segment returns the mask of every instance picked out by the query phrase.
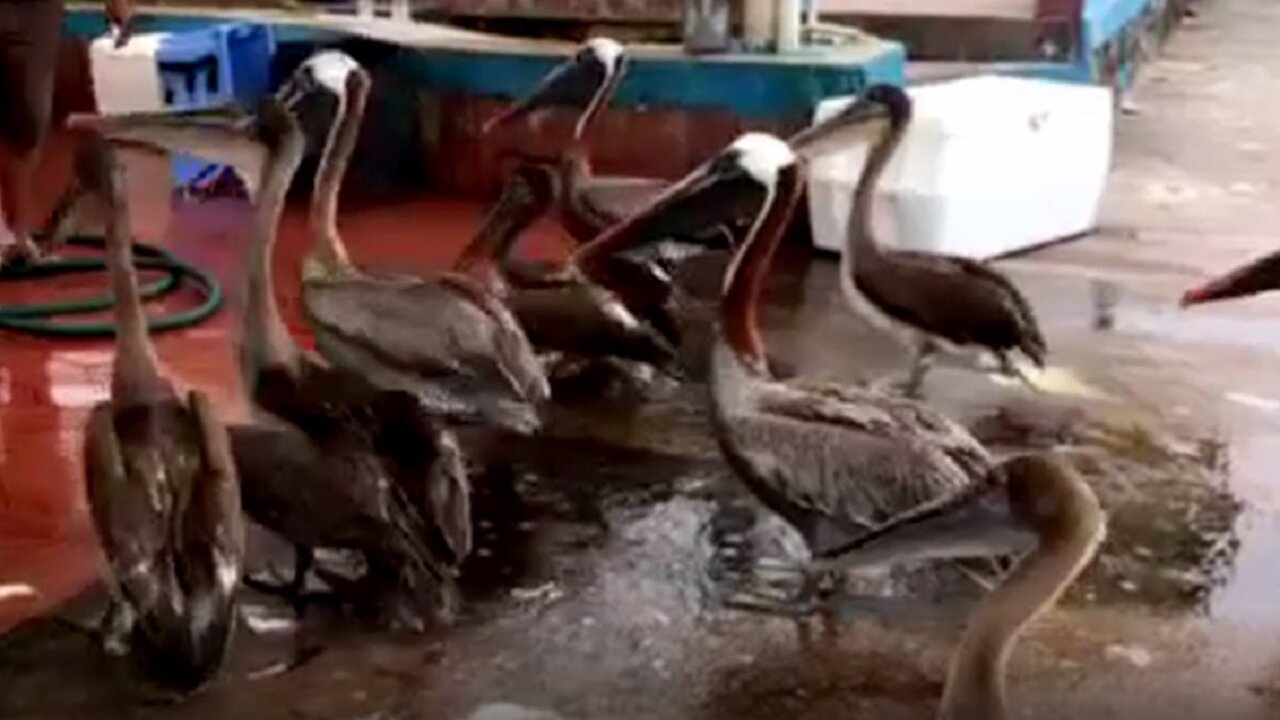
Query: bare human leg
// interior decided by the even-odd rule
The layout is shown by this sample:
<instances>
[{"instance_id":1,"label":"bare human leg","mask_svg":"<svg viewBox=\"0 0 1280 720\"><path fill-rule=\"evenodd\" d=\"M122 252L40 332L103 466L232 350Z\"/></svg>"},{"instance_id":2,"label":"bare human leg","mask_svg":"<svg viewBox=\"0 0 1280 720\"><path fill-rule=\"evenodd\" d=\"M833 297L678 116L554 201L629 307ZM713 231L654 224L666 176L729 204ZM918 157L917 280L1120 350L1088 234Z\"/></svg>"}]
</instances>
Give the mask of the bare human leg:
<instances>
[{"instance_id":1,"label":"bare human leg","mask_svg":"<svg viewBox=\"0 0 1280 720\"><path fill-rule=\"evenodd\" d=\"M31 238L37 223L33 193L34 173L50 117L63 11L61 0L31 0L18 3L0 3L0 104L6 111L0 114L0 144L4 145L0 160L0 214L4 216L0 232L0 264L35 259L39 253Z\"/></svg>"},{"instance_id":2,"label":"bare human leg","mask_svg":"<svg viewBox=\"0 0 1280 720\"><path fill-rule=\"evenodd\" d=\"M38 260L40 252L31 237L30 207L33 202L30 191L31 177L33 173L35 152L30 152L14 157L12 151L0 165L0 216L6 227L0 233L0 268L11 265L18 265Z\"/></svg>"}]
</instances>

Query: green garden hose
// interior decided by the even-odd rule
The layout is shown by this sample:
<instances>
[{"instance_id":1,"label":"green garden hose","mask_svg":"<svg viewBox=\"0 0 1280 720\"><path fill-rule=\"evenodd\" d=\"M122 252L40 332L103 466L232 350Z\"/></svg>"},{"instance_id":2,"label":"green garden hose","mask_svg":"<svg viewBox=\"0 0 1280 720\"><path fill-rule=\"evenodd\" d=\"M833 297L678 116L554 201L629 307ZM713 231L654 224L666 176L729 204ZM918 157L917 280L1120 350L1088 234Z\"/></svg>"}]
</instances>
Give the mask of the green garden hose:
<instances>
[{"instance_id":1,"label":"green garden hose","mask_svg":"<svg viewBox=\"0 0 1280 720\"><path fill-rule=\"evenodd\" d=\"M144 301L160 297L176 290L187 279L200 289L204 300L199 306L161 317L148 318L148 328L153 333L185 328L198 324L216 313L223 301L223 292L219 283L208 273L185 262L163 249L134 242L135 268L166 271L165 277L139 288ZM53 319L58 316L101 311L112 307L113 299L110 293L60 302L29 305L0 305L0 329L53 337L114 337L115 325L108 321L86 322L64 322ZM74 257L3 269L0 280L26 280L72 273L101 271L107 268L104 258ZM103 249L106 244L102 236L79 235L67 239L68 244Z\"/></svg>"}]
</instances>

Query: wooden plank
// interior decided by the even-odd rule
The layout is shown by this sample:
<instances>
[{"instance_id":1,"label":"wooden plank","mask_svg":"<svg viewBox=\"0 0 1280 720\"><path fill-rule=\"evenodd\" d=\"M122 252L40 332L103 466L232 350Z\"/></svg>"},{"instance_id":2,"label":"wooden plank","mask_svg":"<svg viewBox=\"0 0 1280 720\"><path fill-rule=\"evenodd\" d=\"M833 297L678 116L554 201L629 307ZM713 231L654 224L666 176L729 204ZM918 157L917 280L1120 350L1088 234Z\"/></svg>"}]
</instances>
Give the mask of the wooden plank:
<instances>
[{"instance_id":1,"label":"wooden plank","mask_svg":"<svg viewBox=\"0 0 1280 720\"><path fill-rule=\"evenodd\" d=\"M1038 0L943 0L935 2L921 2L917 0L819 0L821 13L825 16L853 15L909 17L932 17L1023 19L1036 18Z\"/></svg>"},{"instance_id":2,"label":"wooden plank","mask_svg":"<svg viewBox=\"0 0 1280 720\"><path fill-rule=\"evenodd\" d=\"M139 14L178 19L254 22L350 35L417 50L541 57L567 57L579 48L576 41L518 37L475 31L435 22L404 22L387 18L364 18L351 15L321 12L309 8L249 7L231 8L200 6L139 6ZM891 45L878 38L868 36L818 51L783 55L768 53L731 53L696 56L687 55L682 45L674 43L628 43L628 55L638 60L680 61L695 65L733 64L771 66L851 67L871 61L883 55ZM101 12L100 3L68 2L67 9L82 12Z\"/></svg>"},{"instance_id":3,"label":"wooden plank","mask_svg":"<svg viewBox=\"0 0 1280 720\"><path fill-rule=\"evenodd\" d=\"M681 0L418 0L415 4L416 10L458 17L481 18L522 18L536 20L559 20L598 23L675 23L681 19L682 5Z\"/></svg>"}]
</instances>

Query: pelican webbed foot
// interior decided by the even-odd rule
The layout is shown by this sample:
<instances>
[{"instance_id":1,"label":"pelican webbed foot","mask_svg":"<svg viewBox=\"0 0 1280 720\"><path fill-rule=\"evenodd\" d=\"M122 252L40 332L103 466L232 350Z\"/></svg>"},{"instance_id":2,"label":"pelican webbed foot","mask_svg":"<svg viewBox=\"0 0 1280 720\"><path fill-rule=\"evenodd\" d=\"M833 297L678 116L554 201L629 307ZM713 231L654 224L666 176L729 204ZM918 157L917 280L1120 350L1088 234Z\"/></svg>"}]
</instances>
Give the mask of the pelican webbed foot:
<instances>
[{"instance_id":1,"label":"pelican webbed foot","mask_svg":"<svg viewBox=\"0 0 1280 720\"><path fill-rule=\"evenodd\" d=\"M913 391L908 378L894 374L878 378L872 381L867 384L868 390L885 395L908 397L912 397L913 392L918 393L918 388Z\"/></svg>"},{"instance_id":2,"label":"pelican webbed foot","mask_svg":"<svg viewBox=\"0 0 1280 720\"><path fill-rule=\"evenodd\" d=\"M1042 392L1041 388L1030 378L1026 374L1012 359L1009 353L1005 352L997 355L997 359L1000 373L1015 380L1019 381L1029 389L1036 392Z\"/></svg>"},{"instance_id":3,"label":"pelican webbed foot","mask_svg":"<svg viewBox=\"0 0 1280 720\"><path fill-rule=\"evenodd\" d=\"M293 589L292 583L270 582L261 578L247 575L241 579L245 587L264 594L283 598L289 602L298 618L304 617L307 607L315 604L324 603L340 603L340 594L332 591L297 591Z\"/></svg>"},{"instance_id":4,"label":"pelican webbed foot","mask_svg":"<svg viewBox=\"0 0 1280 720\"><path fill-rule=\"evenodd\" d=\"M129 605L117 599L111 599L100 625L98 632L102 647L106 654L113 657L122 657L128 654L130 646L129 639L136 621L136 614Z\"/></svg>"},{"instance_id":5,"label":"pelican webbed foot","mask_svg":"<svg viewBox=\"0 0 1280 720\"><path fill-rule=\"evenodd\" d=\"M306 592L306 577L314 565L314 552L311 548L295 547L293 577L287 581L281 581L274 570L268 570L267 574L275 577L275 582L246 574L242 579L243 584L251 589L266 594L284 597L293 605L295 612L299 617L303 616L307 605L319 601L332 600L336 593Z\"/></svg>"},{"instance_id":6,"label":"pelican webbed foot","mask_svg":"<svg viewBox=\"0 0 1280 720\"><path fill-rule=\"evenodd\" d=\"M764 558L758 559L747 574L750 578L732 592L724 601L725 606L733 609L794 617L805 617L831 608L833 599L838 594L840 587L840 571L812 569L804 565Z\"/></svg>"},{"instance_id":7,"label":"pelican webbed foot","mask_svg":"<svg viewBox=\"0 0 1280 720\"><path fill-rule=\"evenodd\" d=\"M917 399L921 397L924 381L934 362L937 352L937 344L928 337L920 337L917 341L910 368L900 387L900 393L905 397Z\"/></svg>"},{"instance_id":8,"label":"pelican webbed foot","mask_svg":"<svg viewBox=\"0 0 1280 720\"><path fill-rule=\"evenodd\" d=\"M10 267L22 267L35 264L41 261L42 255L40 249L31 238L24 236L14 236L4 242L0 243L0 270Z\"/></svg>"},{"instance_id":9,"label":"pelican webbed foot","mask_svg":"<svg viewBox=\"0 0 1280 720\"><path fill-rule=\"evenodd\" d=\"M421 632L436 624L449 624L454 620L461 604L460 590L453 581L423 582L423 578L396 566L374 561L364 577L346 584L357 613L376 627L398 631Z\"/></svg>"},{"instance_id":10,"label":"pelican webbed foot","mask_svg":"<svg viewBox=\"0 0 1280 720\"><path fill-rule=\"evenodd\" d=\"M995 566L994 559L991 560L991 573L983 571L987 568L980 569L973 567L976 563L955 562L954 567L966 578L974 583L984 593L990 593L999 583L1002 575Z\"/></svg>"}]
</instances>

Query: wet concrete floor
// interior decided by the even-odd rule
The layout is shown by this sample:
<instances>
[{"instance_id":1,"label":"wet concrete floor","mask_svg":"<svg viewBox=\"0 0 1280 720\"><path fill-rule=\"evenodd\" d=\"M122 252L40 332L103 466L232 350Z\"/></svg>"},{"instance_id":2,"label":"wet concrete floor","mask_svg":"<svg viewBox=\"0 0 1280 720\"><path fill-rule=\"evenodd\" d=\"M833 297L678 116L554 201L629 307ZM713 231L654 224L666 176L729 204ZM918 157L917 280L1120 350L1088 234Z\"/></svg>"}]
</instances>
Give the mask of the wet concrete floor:
<instances>
[{"instance_id":1,"label":"wet concrete floor","mask_svg":"<svg viewBox=\"0 0 1280 720\"><path fill-rule=\"evenodd\" d=\"M1033 394L960 367L939 367L926 387L930 397L1003 449L1065 443L1101 495L1113 519L1109 542L1064 604L1035 625L1013 656L1011 700L1016 716L1042 718L1265 718L1280 712L1280 581L1274 559L1280 549L1280 397L1276 390L1280 297L1268 297L1187 312L1176 309L1177 294L1195 280L1280 245L1275 169L1280 167L1280 127L1273 127L1280 10L1265 0L1216 0L1180 30L1139 81L1131 113L1120 117L1115 165L1098 234L1000 263L1031 298L1049 339L1054 367L1069 369L1097 395ZM576 718L927 718L937 703L945 662L974 593L946 587L882 602L849 602L837 634L802 633L796 622L723 608L725 535L745 535L747 554L777 556L796 552L794 539L749 501L720 459L707 428L702 386L658 387L643 404L609 396L564 400L545 439L485 441L493 471L478 477L478 551L466 567L468 605L455 626L418 636L375 632L320 608L298 628L274 601L248 593L237 652L221 684L179 709L134 705L87 638L47 619L27 621L0 639L0 718L461 718L484 703L511 702ZM0 627L89 591L56 613L79 621L93 616L96 556L79 480L79 429L89 406L103 396L110 358L105 344L6 337L0 386ZM764 317L772 350L805 376L838 380L900 371L905 353L846 310L830 258L789 258L772 284ZM429 199L345 213L343 229L360 261L428 266L444 264L475 225L477 206ZM158 238L234 285L244 222L244 209L228 203L168 208L154 189L166 186L162 169L135 159L130 171L141 234ZM161 354L180 381L209 388L229 418L242 414L228 350L228 312L208 324L158 339ZM294 331L305 340L293 280L304 234L297 215L288 219L277 284ZM1099 281L1118 287L1114 327L1094 329L1093 292ZM696 298L715 286L716 257L690 272ZM553 227L536 232L535 253L553 255L562 247ZM257 563L274 556L269 538L254 535ZM35 601L12 590L19 583L38 590ZM706 316L710 305L694 300L689 315ZM435 238L414 233L428 216ZM5 300L30 292L3 288Z\"/></svg>"}]
</instances>

